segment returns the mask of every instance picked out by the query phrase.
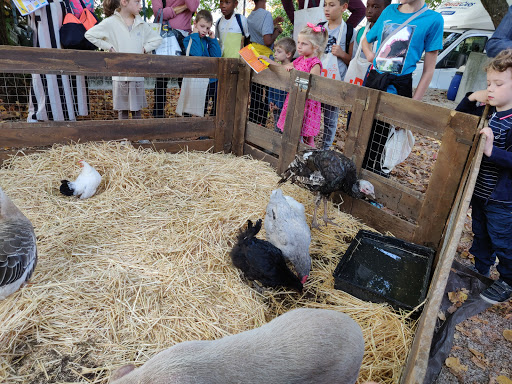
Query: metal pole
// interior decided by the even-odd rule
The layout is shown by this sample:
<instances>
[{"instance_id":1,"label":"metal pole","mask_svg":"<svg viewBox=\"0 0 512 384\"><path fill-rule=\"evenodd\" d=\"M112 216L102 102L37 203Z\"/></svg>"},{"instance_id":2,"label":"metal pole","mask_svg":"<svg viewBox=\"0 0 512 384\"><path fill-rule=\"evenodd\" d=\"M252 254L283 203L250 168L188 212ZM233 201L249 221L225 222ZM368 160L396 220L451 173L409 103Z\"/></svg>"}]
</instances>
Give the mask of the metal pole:
<instances>
[{"instance_id":1,"label":"metal pole","mask_svg":"<svg viewBox=\"0 0 512 384\"><path fill-rule=\"evenodd\" d=\"M146 17L146 5L145 0L142 0L143 10L143 14L144 20L145 22L147 18Z\"/></svg>"}]
</instances>

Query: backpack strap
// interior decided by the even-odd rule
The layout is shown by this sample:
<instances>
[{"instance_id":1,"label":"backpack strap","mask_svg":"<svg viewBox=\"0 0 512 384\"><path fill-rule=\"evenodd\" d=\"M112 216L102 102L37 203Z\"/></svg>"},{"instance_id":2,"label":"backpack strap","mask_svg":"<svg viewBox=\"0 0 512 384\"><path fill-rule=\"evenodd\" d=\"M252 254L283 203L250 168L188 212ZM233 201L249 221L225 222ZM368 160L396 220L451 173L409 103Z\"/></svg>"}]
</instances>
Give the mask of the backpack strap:
<instances>
[{"instance_id":1,"label":"backpack strap","mask_svg":"<svg viewBox=\"0 0 512 384\"><path fill-rule=\"evenodd\" d=\"M242 33L243 36L247 38L250 36L248 35L247 37L241 20L241 15L237 13L235 13L235 17L239 27Z\"/></svg>"},{"instance_id":2,"label":"backpack strap","mask_svg":"<svg viewBox=\"0 0 512 384\"><path fill-rule=\"evenodd\" d=\"M345 49L346 53L349 53L349 46L353 35L354 29L353 27L347 24L347 31L346 36Z\"/></svg>"}]
</instances>

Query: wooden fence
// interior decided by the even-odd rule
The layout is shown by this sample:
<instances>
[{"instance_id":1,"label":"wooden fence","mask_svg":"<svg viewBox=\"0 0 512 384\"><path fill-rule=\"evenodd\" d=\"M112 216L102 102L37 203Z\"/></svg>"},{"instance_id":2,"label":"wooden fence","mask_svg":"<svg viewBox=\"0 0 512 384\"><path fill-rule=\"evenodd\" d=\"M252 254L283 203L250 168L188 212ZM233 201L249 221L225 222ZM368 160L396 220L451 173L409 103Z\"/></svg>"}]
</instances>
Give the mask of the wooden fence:
<instances>
[{"instance_id":1,"label":"wooden fence","mask_svg":"<svg viewBox=\"0 0 512 384\"><path fill-rule=\"evenodd\" d=\"M0 46L0 72L88 75L92 73L107 76L124 74L151 77L206 77L219 79L218 99L216 116L201 118L170 118L160 119L29 123L4 121L0 126L0 141L2 148L38 147L74 141L115 140L153 140L152 147L174 152L186 147L196 150L212 149L241 155L248 154L270 163L280 172L284 170L301 147L299 140L305 102L309 98L333 105L341 105L351 112L344 153L355 161L361 176L374 183L378 201L398 214L389 213L368 203L343 196L342 208L378 230L391 232L398 237L438 249L436 267L425 307L419 322L418 331L402 377L401 383L421 383L425 374L430 345L440 303L468 205L482 152L482 145L475 146L478 121L476 117L397 96L296 71L289 72L273 68L253 77L251 69L234 59L171 57L10 47ZM374 120L388 121L415 132L437 138L442 144L425 194L361 168ZM251 83L287 90L290 96L283 135L248 121L249 94ZM197 136L209 136L208 140L197 140ZM4 157L16 150L3 152Z\"/></svg>"},{"instance_id":2,"label":"wooden fence","mask_svg":"<svg viewBox=\"0 0 512 384\"><path fill-rule=\"evenodd\" d=\"M242 71L239 77L237 101L237 116L233 138L233 151L238 155L247 154L269 162L281 173L293 159L297 151L305 102L308 98L332 105L340 105L351 112L344 154L354 160L361 177L372 182L375 187L377 201L399 215L384 211L366 202L343 195L342 209L361 219L370 226L382 231L390 231L397 237L437 249L440 244L445 225L456 195L474 138L478 121L477 117L398 96L342 82L334 82L325 78L295 71L288 73L283 69L274 67L252 77L252 82L289 91L289 103L283 135L247 121L248 81L249 74ZM420 193L393 180L387 179L361 167L369 143L371 130L374 120L389 122L417 133L433 137L442 142L425 194Z\"/></svg>"}]
</instances>

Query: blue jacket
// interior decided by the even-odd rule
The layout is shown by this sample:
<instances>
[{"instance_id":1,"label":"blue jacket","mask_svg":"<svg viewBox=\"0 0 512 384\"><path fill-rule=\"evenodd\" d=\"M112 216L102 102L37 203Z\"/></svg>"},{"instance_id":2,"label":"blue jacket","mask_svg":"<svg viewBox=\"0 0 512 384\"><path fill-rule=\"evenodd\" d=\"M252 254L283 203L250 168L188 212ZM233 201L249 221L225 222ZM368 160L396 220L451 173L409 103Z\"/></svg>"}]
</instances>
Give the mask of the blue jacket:
<instances>
[{"instance_id":1,"label":"blue jacket","mask_svg":"<svg viewBox=\"0 0 512 384\"><path fill-rule=\"evenodd\" d=\"M512 48L512 6L510 6L508 12L502 20L492 36L486 44L485 48L489 57L494 57L498 55L498 53L505 49Z\"/></svg>"},{"instance_id":2,"label":"blue jacket","mask_svg":"<svg viewBox=\"0 0 512 384\"><path fill-rule=\"evenodd\" d=\"M512 127L507 131L507 135L505 141L505 149L500 149L493 146L492 154L488 159L499 167L497 183L489 198L494 200L512 202ZM476 115L482 115L484 106L478 107L476 106L476 102L470 102L468 98L469 92L464 99L459 104L456 109L458 111L469 113ZM506 116L512 113L512 109L507 111L497 112L500 115ZM494 108L492 108L492 112L494 113Z\"/></svg>"},{"instance_id":3,"label":"blue jacket","mask_svg":"<svg viewBox=\"0 0 512 384\"><path fill-rule=\"evenodd\" d=\"M189 56L212 57L221 57L222 54L220 46L217 39L206 36L200 39L199 33L195 32L196 33L189 34L184 40L184 46L186 51L190 40L192 41ZM210 83L216 82L218 79L210 79Z\"/></svg>"}]
</instances>

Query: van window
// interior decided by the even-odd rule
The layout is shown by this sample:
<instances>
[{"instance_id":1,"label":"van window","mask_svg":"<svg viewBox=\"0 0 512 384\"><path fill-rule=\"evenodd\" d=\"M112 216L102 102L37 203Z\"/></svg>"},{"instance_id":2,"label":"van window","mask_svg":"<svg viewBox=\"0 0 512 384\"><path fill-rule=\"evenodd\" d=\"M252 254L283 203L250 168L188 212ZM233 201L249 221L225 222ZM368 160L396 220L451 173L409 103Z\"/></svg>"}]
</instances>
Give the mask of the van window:
<instances>
[{"instance_id":1,"label":"van window","mask_svg":"<svg viewBox=\"0 0 512 384\"><path fill-rule=\"evenodd\" d=\"M461 41L451 52L450 52L440 61L437 63L436 68L458 68L463 65L465 65L469 56L470 52L477 52L481 53L484 51L485 45L488 39L488 36L471 36Z\"/></svg>"},{"instance_id":2,"label":"van window","mask_svg":"<svg viewBox=\"0 0 512 384\"><path fill-rule=\"evenodd\" d=\"M461 33L453 32L449 32L445 31L444 33L443 31L443 44L442 49L438 52L438 56L440 54L456 40L457 40L460 35L461 37ZM423 62L425 58L425 52L424 52L419 62Z\"/></svg>"}]
</instances>

